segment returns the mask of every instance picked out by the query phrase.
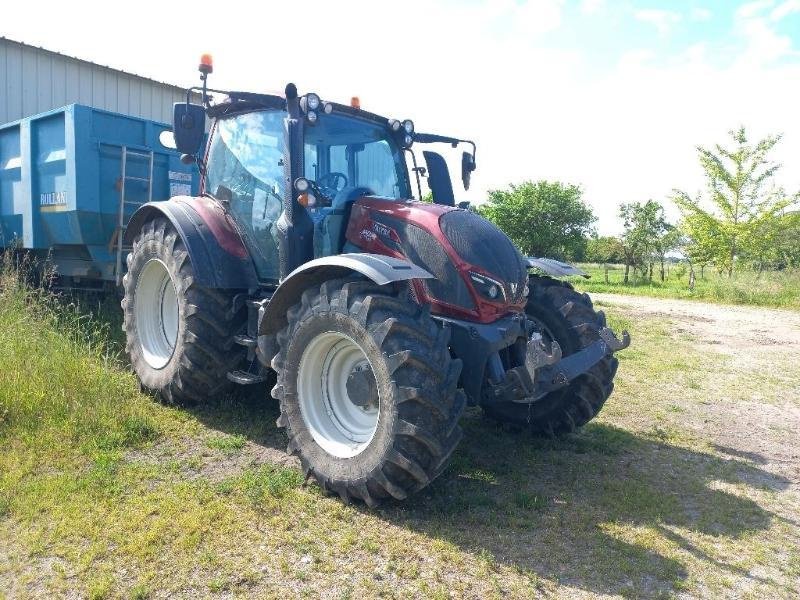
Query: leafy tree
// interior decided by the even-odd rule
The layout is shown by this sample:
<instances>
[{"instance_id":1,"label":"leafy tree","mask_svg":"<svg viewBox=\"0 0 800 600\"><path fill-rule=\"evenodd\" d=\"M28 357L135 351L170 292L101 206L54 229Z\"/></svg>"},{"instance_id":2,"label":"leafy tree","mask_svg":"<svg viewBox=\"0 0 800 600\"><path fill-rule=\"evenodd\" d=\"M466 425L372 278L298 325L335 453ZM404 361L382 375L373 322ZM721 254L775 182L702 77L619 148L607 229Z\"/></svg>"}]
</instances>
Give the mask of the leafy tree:
<instances>
[{"instance_id":1,"label":"leafy tree","mask_svg":"<svg viewBox=\"0 0 800 600\"><path fill-rule=\"evenodd\" d=\"M780 219L775 247L778 255L776 261L775 266L779 268L794 267L800 267L800 210L785 213Z\"/></svg>"},{"instance_id":2,"label":"leafy tree","mask_svg":"<svg viewBox=\"0 0 800 600\"><path fill-rule=\"evenodd\" d=\"M512 184L507 190L490 190L488 203L478 208L481 214L492 221L510 237L523 254L535 256L548 256L561 259L573 259L582 257L586 243L586 237L596 219L591 209L581 199L582 191L579 186L541 180L536 182L526 181L517 185Z\"/></svg>"},{"instance_id":3,"label":"leafy tree","mask_svg":"<svg viewBox=\"0 0 800 600\"><path fill-rule=\"evenodd\" d=\"M622 263L624 256L624 251L622 243L618 238L611 236L592 236L587 241L585 256L585 260L589 262L600 263Z\"/></svg>"},{"instance_id":4,"label":"leafy tree","mask_svg":"<svg viewBox=\"0 0 800 600\"><path fill-rule=\"evenodd\" d=\"M733 142L733 148L726 148L718 144L711 150L698 146L699 159L707 177L710 208L705 208L702 198L693 198L684 192L676 189L674 199L683 214L682 227L691 240L698 255L710 257L720 270L732 275L737 257L749 258L763 265L773 250L780 231L781 217L784 210L794 202L771 183L780 166L769 159L770 152L780 140L780 136L769 136L753 145L749 143L745 128L730 132Z\"/></svg>"},{"instance_id":5,"label":"leafy tree","mask_svg":"<svg viewBox=\"0 0 800 600\"><path fill-rule=\"evenodd\" d=\"M676 227L664 222L664 228L662 233L655 238L653 248L653 256L658 259L660 266L660 281L665 281L665 260L668 253L679 248L682 243L682 238L681 231ZM652 278L652 270L651 272L651 280Z\"/></svg>"},{"instance_id":6,"label":"leafy tree","mask_svg":"<svg viewBox=\"0 0 800 600\"><path fill-rule=\"evenodd\" d=\"M640 268L644 276L649 276L652 280L653 259L659 249L659 241L665 234L669 226L665 220L663 208L659 203L652 200L643 203L637 202L620 205L620 215L624 224L624 232L621 239L623 248L625 268L624 283L628 283L630 267Z\"/></svg>"}]
</instances>

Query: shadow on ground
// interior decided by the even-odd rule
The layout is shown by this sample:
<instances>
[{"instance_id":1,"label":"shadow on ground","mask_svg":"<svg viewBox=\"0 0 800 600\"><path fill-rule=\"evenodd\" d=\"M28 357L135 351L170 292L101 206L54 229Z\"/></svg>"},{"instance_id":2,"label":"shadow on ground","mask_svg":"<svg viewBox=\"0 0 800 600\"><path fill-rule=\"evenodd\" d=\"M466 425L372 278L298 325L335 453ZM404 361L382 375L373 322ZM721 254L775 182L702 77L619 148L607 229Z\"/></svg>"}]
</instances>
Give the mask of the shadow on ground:
<instances>
[{"instance_id":1,"label":"shadow on ground","mask_svg":"<svg viewBox=\"0 0 800 600\"><path fill-rule=\"evenodd\" d=\"M683 535L687 530L718 543L739 542L746 547L746 536L769 528L775 516L744 496L721 489L726 483L775 490L785 489L789 482L756 466L750 457L729 452L727 459L673 445L654 436L635 434L607 424L590 424L581 433L557 440L544 440L509 431L483 418L475 409L464 418L465 436L447 471L425 490L403 503L390 504L375 512L386 521L445 541L494 562L509 565L537 577L597 593L621 593L636 596L668 595L679 590L688 576L687 562L692 556L719 574L758 579L736 566L739 555L711 556ZM191 411L207 427L244 436L266 448L285 449L285 436L273 425L279 411L263 390L246 397Z\"/></svg>"}]
</instances>

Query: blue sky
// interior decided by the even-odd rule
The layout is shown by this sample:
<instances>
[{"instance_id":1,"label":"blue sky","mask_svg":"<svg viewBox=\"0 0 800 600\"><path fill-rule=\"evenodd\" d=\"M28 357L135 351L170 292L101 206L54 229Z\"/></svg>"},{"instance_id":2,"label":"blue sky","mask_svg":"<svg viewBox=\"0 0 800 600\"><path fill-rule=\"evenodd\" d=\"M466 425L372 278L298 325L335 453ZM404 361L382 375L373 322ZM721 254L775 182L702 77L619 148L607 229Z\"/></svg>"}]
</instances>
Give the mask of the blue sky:
<instances>
[{"instance_id":1,"label":"blue sky","mask_svg":"<svg viewBox=\"0 0 800 600\"><path fill-rule=\"evenodd\" d=\"M219 2L140 2L123 16L91 9L92 19L76 19L80 3L26 1L5 5L0 35L181 85L195 84L197 56L210 51L215 57L214 87L255 91L282 90L287 81L340 102L359 94L364 108L394 117L415 119L418 129L468 137L478 141L478 170L466 198L480 203L488 190L526 179L555 179L580 184L599 218L600 232L618 232L618 203L652 198L667 203L673 187L695 193L705 186L694 147L724 141L729 130L744 124L754 138L773 133L785 134L775 157L785 164L778 183L795 192L800 187L800 0L758 0L754 2L563 0L453 0L260 2L226 13Z\"/></svg>"}]
</instances>

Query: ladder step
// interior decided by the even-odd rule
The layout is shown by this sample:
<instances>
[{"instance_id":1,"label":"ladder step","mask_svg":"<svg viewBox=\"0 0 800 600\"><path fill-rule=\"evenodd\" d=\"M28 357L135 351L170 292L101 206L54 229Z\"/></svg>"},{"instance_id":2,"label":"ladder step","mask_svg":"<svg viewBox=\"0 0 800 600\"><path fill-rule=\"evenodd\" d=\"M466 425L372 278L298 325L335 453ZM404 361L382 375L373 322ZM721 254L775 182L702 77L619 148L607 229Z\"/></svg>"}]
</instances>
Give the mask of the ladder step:
<instances>
[{"instance_id":1,"label":"ladder step","mask_svg":"<svg viewBox=\"0 0 800 600\"><path fill-rule=\"evenodd\" d=\"M133 205L140 206L148 202L144 201L138 202L140 201L125 200L124 203L126 205Z\"/></svg>"},{"instance_id":2,"label":"ladder step","mask_svg":"<svg viewBox=\"0 0 800 600\"><path fill-rule=\"evenodd\" d=\"M126 148L125 154L130 155L149 158L153 154L152 152L138 151L134 150L130 150Z\"/></svg>"},{"instance_id":3,"label":"ladder step","mask_svg":"<svg viewBox=\"0 0 800 600\"><path fill-rule=\"evenodd\" d=\"M150 178L145 178L133 176L125 175L125 179L128 180L138 181L145 182L150 182Z\"/></svg>"},{"instance_id":4,"label":"ladder step","mask_svg":"<svg viewBox=\"0 0 800 600\"><path fill-rule=\"evenodd\" d=\"M227 374L228 381L229 380L240 385L250 385L262 383L267 381L267 377L262 375L257 375L240 370L229 372Z\"/></svg>"},{"instance_id":5,"label":"ladder step","mask_svg":"<svg viewBox=\"0 0 800 600\"><path fill-rule=\"evenodd\" d=\"M250 348L257 348L257 339L246 335L237 335L233 337L236 344Z\"/></svg>"}]
</instances>

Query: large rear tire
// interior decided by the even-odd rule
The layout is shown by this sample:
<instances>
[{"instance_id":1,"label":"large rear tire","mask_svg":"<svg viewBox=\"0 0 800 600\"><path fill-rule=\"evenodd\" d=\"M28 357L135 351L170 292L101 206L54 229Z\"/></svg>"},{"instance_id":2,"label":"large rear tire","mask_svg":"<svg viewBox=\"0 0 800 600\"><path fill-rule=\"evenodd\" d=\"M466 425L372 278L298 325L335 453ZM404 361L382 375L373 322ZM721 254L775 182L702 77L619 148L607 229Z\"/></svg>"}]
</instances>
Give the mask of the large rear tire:
<instances>
[{"instance_id":1,"label":"large rear tire","mask_svg":"<svg viewBox=\"0 0 800 600\"><path fill-rule=\"evenodd\" d=\"M457 387L462 361L451 358L448 347L449 329L436 324L427 310L414 303L406 291L361 280L331 280L304 292L302 300L286 313L288 324L278 335L279 352L271 363L279 378L272 394L280 403L281 414L277 426L285 427L289 440L287 452L298 455L307 478L313 476L324 490L338 494L347 502L355 498L373 506L388 498L402 499L422 488L442 472L462 435L458 422L467 400Z\"/></svg>"},{"instance_id":2,"label":"large rear tire","mask_svg":"<svg viewBox=\"0 0 800 600\"><path fill-rule=\"evenodd\" d=\"M133 243L133 248L127 259L128 270L123 279L124 296L121 302L124 314L123 330L126 334L126 350L132 366L144 389L158 394L166 401L179 404L193 404L229 391L232 384L227 380L227 372L239 368L245 360L245 348L234 343L233 337L246 326L246 308L232 311L234 291L204 288L196 283L190 257L179 235L169 221L159 217L145 224Z\"/></svg>"},{"instance_id":3,"label":"large rear tire","mask_svg":"<svg viewBox=\"0 0 800 600\"><path fill-rule=\"evenodd\" d=\"M617 357L607 355L586 373L575 379L566 387L551 393L529 404L508 402L496 403L486 403L483 408L486 415L499 421L514 424L537 434L554 435L572 432L587 423L597 415L615 387L613 381L618 365ZM568 283L541 276L532 275L529 279L529 296L525 312L542 331L545 341L555 340L561 347L564 357L573 354L599 339L598 329L606 325L604 313L595 310L588 295L579 293Z\"/></svg>"}]
</instances>

